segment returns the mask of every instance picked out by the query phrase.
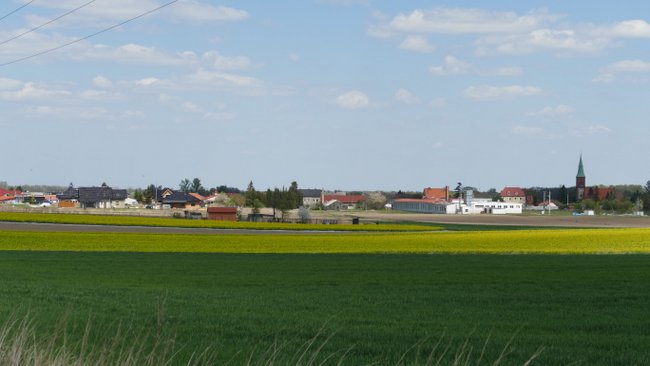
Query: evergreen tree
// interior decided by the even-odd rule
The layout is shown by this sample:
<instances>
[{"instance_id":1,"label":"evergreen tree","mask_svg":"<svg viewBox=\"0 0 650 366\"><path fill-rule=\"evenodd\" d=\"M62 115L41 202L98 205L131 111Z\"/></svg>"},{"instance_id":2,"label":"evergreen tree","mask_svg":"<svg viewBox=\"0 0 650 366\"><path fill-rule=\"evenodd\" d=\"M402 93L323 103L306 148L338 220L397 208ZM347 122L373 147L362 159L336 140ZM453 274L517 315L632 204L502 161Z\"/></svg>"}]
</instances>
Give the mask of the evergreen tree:
<instances>
[{"instance_id":1,"label":"evergreen tree","mask_svg":"<svg viewBox=\"0 0 650 366\"><path fill-rule=\"evenodd\" d=\"M254 205L254 201L257 199L259 201L258 195L256 191L252 181L250 181L250 182L245 193L245 205L248 207L253 207Z\"/></svg>"}]
</instances>

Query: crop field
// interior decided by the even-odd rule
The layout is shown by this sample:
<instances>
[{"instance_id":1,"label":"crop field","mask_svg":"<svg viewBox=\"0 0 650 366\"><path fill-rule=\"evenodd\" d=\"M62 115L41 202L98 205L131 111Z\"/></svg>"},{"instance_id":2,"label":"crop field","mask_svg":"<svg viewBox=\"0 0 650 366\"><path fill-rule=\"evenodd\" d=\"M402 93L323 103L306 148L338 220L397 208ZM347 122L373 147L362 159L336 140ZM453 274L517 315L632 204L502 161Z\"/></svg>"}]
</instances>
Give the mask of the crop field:
<instances>
[{"instance_id":1,"label":"crop field","mask_svg":"<svg viewBox=\"0 0 650 366\"><path fill-rule=\"evenodd\" d=\"M184 364L198 352L209 350L211 363L220 364L311 364L425 364L431 355L434 364L453 364L458 357L472 364L491 364L505 354L500 364L523 364L536 354L532 364L626 365L650 363L650 319L647 315L650 291L650 229L561 229L541 230L404 233L335 233L312 235L65 233L0 231L0 320L28 317L39 335L64 334L68 343L78 348L89 324L88 344L94 347L111 342L116 333L124 336L115 342L153 347L160 338L175 345L173 364Z\"/></svg>"},{"instance_id":2,"label":"crop field","mask_svg":"<svg viewBox=\"0 0 650 366\"><path fill-rule=\"evenodd\" d=\"M212 235L116 233L57 233L0 231L0 250L57 251L156 252L272 253L286 253L455 253L509 254L514 253L573 254L607 254L650 253L650 229L566 229L568 230L495 231L412 233L364 233L313 235L256 235L234 234Z\"/></svg>"},{"instance_id":3,"label":"crop field","mask_svg":"<svg viewBox=\"0 0 650 366\"><path fill-rule=\"evenodd\" d=\"M323 355L337 354L336 361L345 353L344 364L397 364L402 356L408 365L425 358L438 341L443 341L436 358L445 346L452 357L466 341L475 362L487 340L483 361L491 365L514 335L505 364L522 364L542 346L544 350L534 364L630 365L650 363L647 306L650 301L650 264L646 255L603 256L599 255L322 255L260 255L256 254L0 252L0 316L31 314L38 329L46 335L65 317L70 339L80 339L88 319L98 334L90 338L96 343L125 324L134 329L143 329L173 337L179 348L179 360L188 359L193 351L208 348L217 351L215 363L243 364L252 354L254 360L275 344L284 345L277 364L287 364L301 344L318 335Z\"/></svg>"},{"instance_id":4,"label":"crop field","mask_svg":"<svg viewBox=\"0 0 650 366\"><path fill-rule=\"evenodd\" d=\"M168 227L199 228L229 229L272 230L311 231L377 231L382 232L401 231L428 231L439 230L439 227L423 224L398 225L394 224L367 224L361 225L339 224L328 225L320 224L263 223L249 222L239 222L204 220L193 220L170 218L100 215L68 214L11 212L0 212L0 221L15 222L31 222L65 224L108 225L131 226Z\"/></svg>"}]
</instances>

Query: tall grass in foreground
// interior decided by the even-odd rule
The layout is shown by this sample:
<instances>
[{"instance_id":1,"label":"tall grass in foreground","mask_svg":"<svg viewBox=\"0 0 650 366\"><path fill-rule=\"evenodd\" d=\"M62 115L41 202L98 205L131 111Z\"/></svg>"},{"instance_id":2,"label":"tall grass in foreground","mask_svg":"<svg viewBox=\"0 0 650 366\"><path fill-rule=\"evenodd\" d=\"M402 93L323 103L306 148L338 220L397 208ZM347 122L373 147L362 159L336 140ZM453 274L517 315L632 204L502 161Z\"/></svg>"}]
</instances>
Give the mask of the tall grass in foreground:
<instances>
[{"instance_id":1,"label":"tall grass in foreground","mask_svg":"<svg viewBox=\"0 0 650 366\"><path fill-rule=\"evenodd\" d=\"M86 325L82 340L68 340L66 321L60 322L52 334L40 334L27 316L22 319L13 318L4 323L0 329L0 366L26 366L111 365L132 366L197 365L224 364L224 360L217 360L218 353L209 349L194 353L189 359L179 359L178 352L179 348L173 339L165 339L159 329L156 334L150 335L121 328L111 336L101 337L100 345L93 342L90 321ZM316 335L296 348L294 342L281 342L276 339L269 347L240 352L243 365L252 366L290 365L303 366L326 365L346 365L346 356L354 350L354 345L334 352L325 351L326 346L335 333L325 334L323 327ZM395 365L452 365L456 366L479 365L502 365L512 350L511 343L514 337L507 343L496 359L488 360L485 353L489 340L489 336L480 350L474 349L467 340L459 342L451 338L447 339L443 335L430 347L423 340L405 351ZM542 346L522 365L529 365L544 351ZM239 364L234 357L225 364ZM378 360L369 364L386 364L385 361Z\"/></svg>"}]
</instances>

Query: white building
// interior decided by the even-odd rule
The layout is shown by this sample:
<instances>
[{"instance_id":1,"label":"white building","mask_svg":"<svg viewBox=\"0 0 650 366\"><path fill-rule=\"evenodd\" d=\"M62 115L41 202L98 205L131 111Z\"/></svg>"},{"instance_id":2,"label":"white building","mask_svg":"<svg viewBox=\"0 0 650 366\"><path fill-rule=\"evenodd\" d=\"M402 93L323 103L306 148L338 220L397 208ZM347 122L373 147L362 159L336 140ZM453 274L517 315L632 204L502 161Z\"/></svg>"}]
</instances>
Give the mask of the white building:
<instances>
[{"instance_id":1,"label":"white building","mask_svg":"<svg viewBox=\"0 0 650 366\"><path fill-rule=\"evenodd\" d=\"M505 202L493 201L490 199L480 199L474 198L469 204L469 213L474 214L486 213L489 214L521 214L523 210L523 203L509 202Z\"/></svg>"},{"instance_id":2,"label":"white building","mask_svg":"<svg viewBox=\"0 0 650 366\"><path fill-rule=\"evenodd\" d=\"M521 214L523 210L523 204L510 202L496 202L489 199L478 199L474 198L468 203L462 202L459 204L459 199L453 199L449 201L441 200L409 199L401 199L395 200L392 204L392 209L397 210L411 212L441 214Z\"/></svg>"}]
</instances>

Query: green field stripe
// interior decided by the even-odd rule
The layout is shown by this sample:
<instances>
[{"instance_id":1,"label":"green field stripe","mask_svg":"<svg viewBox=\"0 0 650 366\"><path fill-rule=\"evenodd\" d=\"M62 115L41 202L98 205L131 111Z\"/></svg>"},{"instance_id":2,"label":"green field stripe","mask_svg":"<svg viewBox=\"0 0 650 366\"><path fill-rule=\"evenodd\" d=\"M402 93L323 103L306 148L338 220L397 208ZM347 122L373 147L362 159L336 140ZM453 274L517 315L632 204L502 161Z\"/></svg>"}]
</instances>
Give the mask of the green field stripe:
<instances>
[{"instance_id":1,"label":"green field stripe","mask_svg":"<svg viewBox=\"0 0 650 366\"><path fill-rule=\"evenodd\" d=\"M371 233L363 235L336 234L330 235L245 235L235 234L213 235L181 234L99 233L74 233L22 232L10 231L0 232L0 250L25 251L154 252L257 253L487 253L590 254L601 254L650 253L650 229L581 229L577 230L552 230L420 233Z\"/></svg>"}]
</instances>

